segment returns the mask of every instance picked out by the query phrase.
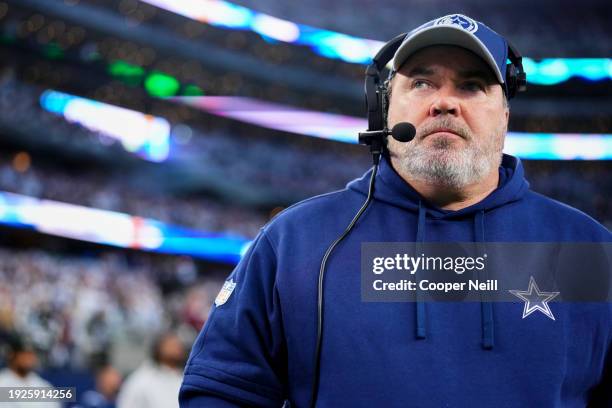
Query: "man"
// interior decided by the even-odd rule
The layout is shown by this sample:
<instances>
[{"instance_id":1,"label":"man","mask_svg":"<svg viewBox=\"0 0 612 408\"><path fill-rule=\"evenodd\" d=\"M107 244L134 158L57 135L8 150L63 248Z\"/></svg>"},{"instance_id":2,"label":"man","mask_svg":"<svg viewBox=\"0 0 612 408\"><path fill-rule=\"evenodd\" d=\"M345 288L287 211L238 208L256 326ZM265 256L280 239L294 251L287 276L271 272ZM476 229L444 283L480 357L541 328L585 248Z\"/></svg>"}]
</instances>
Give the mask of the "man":
<instances>
[{"instance_id":1,"label":"man","mask_svg":"<svg viewBox=\"0 0 612 408\"><path fill-rule=\"evenodd\" d=\"M127 378L121 389L117 398L117 408L172 408L178 405L177 397L181 382L181 368L184 364L186 352L181 340L176 334L169 332L159 336L154 343L152 349L152 362L145 362Z\"/></svg>"},{"instance_id":2,"label":"man","mask_svg":"<svg viewBox=\"0 0 612 408\"><path fill-rule=\"evenodd\" d=\"M27 341L20 337L13 336L9 340L9 344L7 360L7 368L0 371L0 388L5 387L17 388L30 387L52 387L52 385L37 374L34 370L39 362L33 346ZM62 404L55 402L23 401L15 402L9 402L5 400L5 402L0 402L0 407L23 408L59 408Z\"/></svg>"},{"instance_id":3,"label":"man","mask_svg":"<svg viewBox=\"0 0 612 408\"><path fill-rule=\"evenodd\" d=\"M194 345L186 368L180 398L182 407L281 407L285 399L295 407L379 407L582 406L602 396L605 364L611 364L611 305L604 303L583 305L551 304L556 320L538 312L521 319L525 303L429 303L423 307L416 302L363 302L361 298L360 251L363 242L413 242L444 241L509 242L610 241L610 233L591 218L577 210L530 191L519 159L502 154L509 114L506 77L507 42L483 24L460 14L434 20L409 33L394 56L389 95L388 128L406 120L416 127L415 139L405 144L389 138L388 151L376 175L373 200L353 228L327 259L324 286L324 315L319 365L317 370L317 289L320 263L331 243L343 233L366 199L372 170L340 191L306 200L289 208L264 227L222 289L207 322ZM316 377L319 385L312 393Z\"/></svg>"},{"instance_id":4,"label":"man","mask_svg":"<svg viewBox=\"0 0 612 408\"><path fill-rule=\"evenodd\" d=\"M80 398L81 402L80 408L116 408L115 404L118 392L120 388L122 380L122 376L120 372L111 365L104 365L96 371L95 389L86 391Z\"/></svg>"}]
</instances>

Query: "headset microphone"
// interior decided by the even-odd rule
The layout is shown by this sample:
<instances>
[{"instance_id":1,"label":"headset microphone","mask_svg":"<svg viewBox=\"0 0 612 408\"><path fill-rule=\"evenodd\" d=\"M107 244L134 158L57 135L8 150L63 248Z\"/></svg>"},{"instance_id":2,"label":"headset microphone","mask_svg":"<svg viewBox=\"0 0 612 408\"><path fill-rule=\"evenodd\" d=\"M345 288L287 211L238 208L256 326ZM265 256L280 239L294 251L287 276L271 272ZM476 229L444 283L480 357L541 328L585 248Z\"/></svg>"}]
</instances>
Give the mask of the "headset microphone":
<instances>
[{"instance_id":1,"label":"headset microphone","mask_svg":"<svg viewBox=\"0 0 612 408\"><path fill-rule=\"evenodd\" d=\"M366 145L383 144L385 136L391 135L396 140L400 142L409 142L414 138L416 131L415 126L408 122L400 122L394 126L391 130L386 129L380 130L359 132L359 142Z\"/></svg>"},{"instance_id":2,"label":"headset microphone","mask_svg":"<svg viewBox=\"0 0 612 408\"><path fill-rule=\"evenodd\" d=\"M414 138L416 131L415 126L408 122L400 122L393 127L391 131L386 128L381 130L370 130L362 132L359 132L359 143L361 144L368 145L373 156L374 163L378 164L380 155L383 149L385 139L389 134L396 140L400 142L409 142Z\"/></svg>"},{"instance_id":3,"label":"headset microphone","mask_svg":"<svg viewBox=\"0 0 612 408\"><path fill-rule=\"evenodd\" d=\"M394 139L400 142L409 142L414 138L416 134L416 130L414 125L408 122L400 122L393 127L390 133Z\"/></svg>"}]
</instances>

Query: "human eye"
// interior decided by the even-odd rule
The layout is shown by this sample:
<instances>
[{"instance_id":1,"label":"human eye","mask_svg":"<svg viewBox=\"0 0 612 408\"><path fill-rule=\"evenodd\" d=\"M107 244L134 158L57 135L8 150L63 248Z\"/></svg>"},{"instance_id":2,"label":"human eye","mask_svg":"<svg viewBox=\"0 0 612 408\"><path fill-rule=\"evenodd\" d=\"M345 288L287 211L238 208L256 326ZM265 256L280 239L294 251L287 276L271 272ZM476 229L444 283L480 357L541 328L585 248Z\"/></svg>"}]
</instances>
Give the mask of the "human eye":
<instances>
[{"instance_id":1,"label":"human eye","mask_svg":"<svg viewBox=\"0 0 612 408\"><path fill-rule=\"evenodd\" d=\"M462 88L467 91L472 92L484 91L485 89L484 85L479 81L467 81L462 84Z\"/></svg>"},{"instance_id":2,"label":"human eye","mask_svg":"<svg viewBox=\"0 0 612 408\"><path fill-rule=\"evenodd\" d=\"M411 88L416 89L425 89L429 87L430 85L427 81L420 79L416 79L412 82L411 87Z\"/></svg>"}]
</instances>

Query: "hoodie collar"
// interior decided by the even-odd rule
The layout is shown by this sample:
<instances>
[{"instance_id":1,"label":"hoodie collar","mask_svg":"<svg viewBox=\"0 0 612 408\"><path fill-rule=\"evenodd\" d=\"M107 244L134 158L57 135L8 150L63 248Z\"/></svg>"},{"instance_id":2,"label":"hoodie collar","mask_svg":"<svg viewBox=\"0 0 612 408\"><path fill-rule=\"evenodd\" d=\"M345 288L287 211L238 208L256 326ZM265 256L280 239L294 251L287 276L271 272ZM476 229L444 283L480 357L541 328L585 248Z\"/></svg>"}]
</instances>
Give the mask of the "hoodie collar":
<instances>
[{"instance_id":1,"label":"hoodie collar","mask_svg":"<svg viewBox=\"0 0 612 408\"><path fill-rule=\"evenodd\" d=\"M446 210L431 204L397 173L386 157L381 160L377 177L374 199L416 212L419 210L419 202L426 206L428 215L433 218L451 218L473 214L482 210L490 210L520 199L524 196L529 187L529 183L525 180L523 167L519 158L503 153L502 162L499 168L499 186L485 198L479 202L460 210ZM372 170L370 169L364 176L351 182L346 186L350 189L367 195L369 178Z\"/></svg>"}]
</instances>

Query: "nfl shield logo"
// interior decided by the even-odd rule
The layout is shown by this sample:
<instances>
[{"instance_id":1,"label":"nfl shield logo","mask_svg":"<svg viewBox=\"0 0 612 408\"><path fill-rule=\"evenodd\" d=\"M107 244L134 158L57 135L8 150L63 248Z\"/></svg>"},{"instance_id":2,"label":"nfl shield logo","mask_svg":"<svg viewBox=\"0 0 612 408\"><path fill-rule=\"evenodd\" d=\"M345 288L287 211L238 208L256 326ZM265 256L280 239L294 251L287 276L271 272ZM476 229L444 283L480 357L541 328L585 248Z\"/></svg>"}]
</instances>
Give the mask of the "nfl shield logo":
<instances>
[{"instance_id":1,"label":"nfl shield logo","mask_svg":"<svg viewBox=\"0 0 612 408\"><path fill-rule=\"evenodd\" d=\"M226 302L232 293L236 285L232 278L228 281L226 281L218 294L214 302L216 306L220 306L226 303Z\"/></svg>"}]
</instances>

